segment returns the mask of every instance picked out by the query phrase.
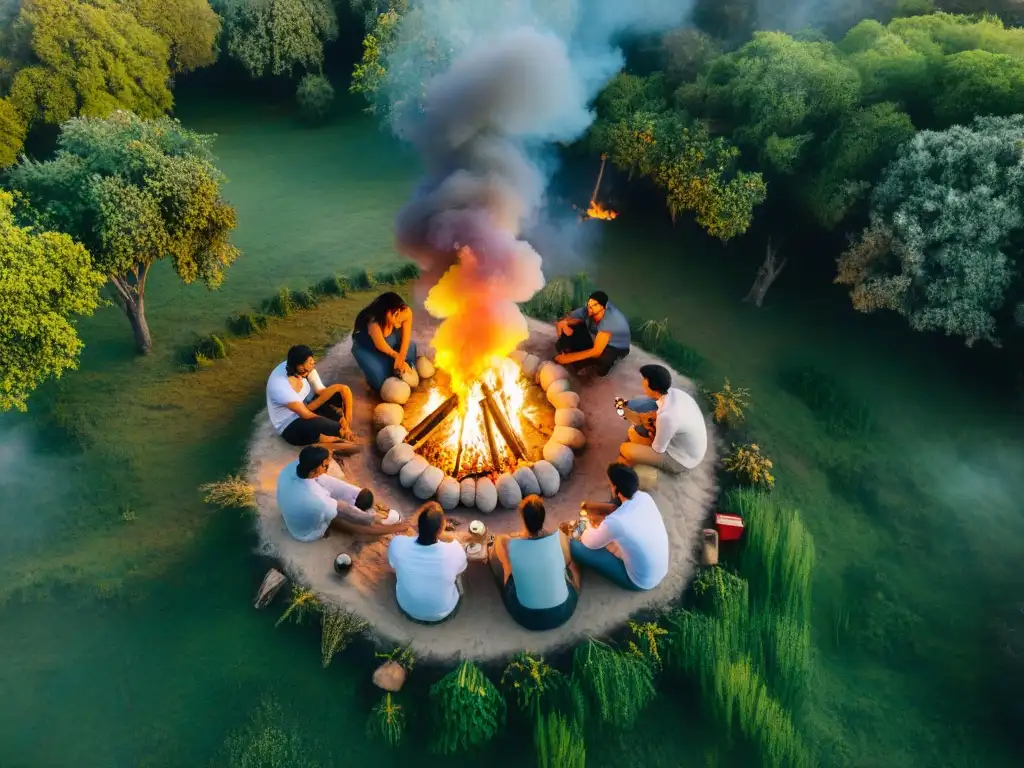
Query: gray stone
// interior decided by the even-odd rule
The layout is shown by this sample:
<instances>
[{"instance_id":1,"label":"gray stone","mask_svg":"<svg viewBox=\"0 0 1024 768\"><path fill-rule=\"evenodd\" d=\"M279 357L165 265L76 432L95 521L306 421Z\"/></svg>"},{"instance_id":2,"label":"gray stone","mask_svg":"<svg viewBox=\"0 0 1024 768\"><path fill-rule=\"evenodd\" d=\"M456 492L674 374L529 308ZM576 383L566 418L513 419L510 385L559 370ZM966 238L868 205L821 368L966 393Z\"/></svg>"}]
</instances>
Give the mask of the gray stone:
<instances>
[{"instance_id":1,"label":"gray stone","mask_svg":"<svg viewBox=\"0 0 1024 768\"><path fill-rule=\"evenodd\" d=\"M555 496L560 488L560 476L557 469L547 460L537 461L533 466L532 470L538 482L542 496L547 497Z\"/></svg>"},{"instance_id":2,"label":"gray stone","mask_svg":"<svg viewBox=\"0 0 1024 768\"><path fill-rule=\"evenodd\" d=\"M408 400L411 394L411 388L409 384L401 379L394 377L390 377L384 381L381 389L380 396L386 402L404 405Z\"/></svg>"},{"instance_id":3,"label":"gray stone","mask_svg":"<svg viewBox=\"0 0 1024 768\"><path fill-rule=\"evenodd\" d=\"M523 497L531 495L540 495L541 489L537 478L532 469L528 467L521 467L512 474L520 489Z\"/></svg>"},{"instance_id":4,"label":"gray stone","mask_svg":"<svg viewBox=\"0 0 1024 768\"><path fill-rule=\"evenodd\" d=\"M495 483L499 505L506 509L513 509L517 507L522 500L522 493L520 487L513 476L508 473L503 473Z\"/></svg>"},{"instance_id":5,"label":"gray stone","mask_svg":"<svg viewBox=\"0 0 1024 768\"><path fill-rule=\"evenodd\" d=\"M379 403L374 409L373 418L373 425L378 429L393 425L400 425L404 418L404 408L397 403Z\"/></svg>"},{"instance_id":6,"label":"gray stone","mask_svg":"<svg viewBox=\"0 0 1024 768\"><path fill-rule=\"evenodd\" d=\"M657 468L645 465L637 465L634 469L638 477L640 490L647 491L654 490L657 488L659 477L659 471Z\"/></svg>"},{"instance_id":7,"label":"gray stone","mask_svg":"<svg viewBox=\"0 0 1024 768\"><path fill-rule=\"evenodd\" d=\"M460 502L464 507L471 508L476 506L476 482L474 478L466 478L460 482Z\"/></svg>"},{"instance_id":8,"label":"gray stone","mask_svg":"<svg viewBox=\"0 0 1024 768\"><path fill-rule=\"evenodd\" d=\"M543 449L543 455L545 460L551 463L563 479L569 477L572 471L574 460L574 455L571 448L552 439L547 442Z\"/></svg>"},{"instance_id":9,"label":"gray stone","mask_svg":"<svg viewBox=\"0 0 1024 768\"><path fill-rule=\"evenodd\" d=\"M445 511L453 510L460 502L460 483L450 476L445 476L438 488L437 493L437 500Z\"/></svg>"},{"instance_id":10,"label":"gray stone","mask_svg":"<svg viewBox=\"0 0 1024 768\"><path fill-rule=\"evenodd\" d=\"M550 439L568 446L574 450L580 450L586 445L586 439L584 433L578 429L566 426L556 426L553 431Z\"/></svg>"},{"instance_id":11,"label":"gray stone","mask_svg":"<svg viewBox=\"0 0 1024 768\"><path fill-rule=\"evenodd\" d=\"M398 474L402 467L411 461L416 455L413 447L405 443L399 443L390 449L383 458L382 463L382 470L389 475L394 475Z\"/></svg>"},{"instance_id":12,"label":"gray stone","mask_svg":"<svg viewBox=\"0 0 1024 768\"><path fill-rule=\"evenodd\" d=\"M528 353L521 364L521 369L524 376L531 381L533 380L542 361L536 356Z\"/></svg>"},{"instance_id":13,"label":"gray stone","mask_svg":"<svg viewBox=\"0 0 1024 768\"><path fill-rule=\"evenodd\" d=\"M553 381L545 391L546 394L549 398L562 392L571 391L571 385L568 379L559 379L554 381Z\"/></svg>"},{"instance_id":14,"label":"gray stone","mask_svg":"<svg viewBox=\"0 0 1024 768\"><path fill-rule=\"evenodd\" d=\"M415 367L410 367L409 370L401 375L402 381L409 385L410 389L414 389L419 386L420 378L418 373Z\"/></svg>"},{"instance_id":15,"label":"gray stone","mask_svg":"<svg viewBox=\"0 0 1024 768\"><path fill-rule=\"evenodd\" d=\"M542 389L546 391L554 382L562 380L568 380L569 376L568 371L562 366L555 363L549 363L541 367L538 372L538 382Z\"/></svg>"},{"instance_id":16,"label":"gray stone","mask_svg":"<svg viewBox=\"0 0 1024 768\"><path fill-rule=\"evenodd\" d=\"M554 417L554 422L556 426L562 426L582 429L585 425L585 415L583 411L577 408L567 409L556 409Z\"/></svg>"},{"instance_id":17,"label":"gray stone","mask_svg":"<svg viewBox=\"0 0 1024 768\"><path fill-rule=\"evenodd\" d=\"M441 484L445 476L444 471L437 467L433 466L429 466L417 479L413 487L413 493L418 499L425 500L429 499L434 496Z\"/></svg>"},{"instance_id":18,"label":"gray stone","mask_svg":"<svg viewBox=\"0 0 1024 768\"><path fill-rule=\"evenodd\" d=\"M399 474L399 480L401 485L405 488L412 488L418 479L430 466L428 461L422 456L417 455L401 468Z\"/></svg>"},{"instance_id":19,"label":"gray stone","mask_svg":"<svg viewBox=\"0 0 1024 768\"><path fill-rule=\"evenodd\" d=\"M419 356L416 362L416 369L420 379L430 379L435 373L435 367L432 361L428 358L424 356Z\"/></svg>"},{"instance_id":20,"label":"gray stone","mask_svg":"<svg viewBox=\"0 0 1024 768\"><path fill-rule=\"evenodd\" d=\"M497 505L498 499L497 491L492 481L488 478L480 478L476 484L476 488L475 501L477 509L481 512L487 514L493 512Z\"/></svg>"},{"instance_id":21,"label":"gray stone","mask_svg":"<svg viewBox=\"0 0 1024 768\"><path fill-rule=\"evenodd\" d=\"M553 394L547 393L547 399L556 409L569 408L577 408L580 403L580 397L576 392L568 391Z\"/></svg>"},{"instance_id":22,"label":"gray stone","mask_svg":"<svg viewBox=\"0 0 1024 768\"><path fill-rule=\"evenodd\" d=\"M376 442L378 449L383 453L387 453L390 449L404 440L408 433L406 429L400 425L391 425L385 427L378 432Z\"/></svg>"},{"instance_id":23,"label":"gray stone","mask_svg":"<svg viewBox=\"0 0 1024 768\"><path fill-rule=\"evenodd\" d=\"M516 349L511 352L508 357L520 367L525 359L528 353L523 350Z\"/></svg>"}]
</instances>

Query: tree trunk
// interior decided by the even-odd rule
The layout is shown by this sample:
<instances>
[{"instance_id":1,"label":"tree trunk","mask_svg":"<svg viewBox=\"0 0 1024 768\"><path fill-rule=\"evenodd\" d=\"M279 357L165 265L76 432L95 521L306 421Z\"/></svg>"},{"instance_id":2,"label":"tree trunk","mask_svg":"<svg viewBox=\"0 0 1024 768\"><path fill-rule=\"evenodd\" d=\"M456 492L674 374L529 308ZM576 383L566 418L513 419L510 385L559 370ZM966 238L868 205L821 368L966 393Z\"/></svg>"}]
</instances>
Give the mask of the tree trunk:
<instances>
[{"instance_id":1,"label":"tree trunk","mask_svg":"<svg viewBox=\"0 0 1024 768\"><path fill-rule=\"evenodd\" d=\"M147 321L144 312L144 306L141 296L137 301L125 303L125 311L132 328L137 349L140 354L149 354L152 350L152 343L151 336Z\"/></svg>"},{"instance_id":2,"label":"tree trunk","mask_svg":"<svg viewBox=\"0 0 1024 768\"><path fill-rule=\"evenodd\" d=\"M753 284L743 301L753 302L757 308L762 307L764 298L768 290L777 278L787 263L787 259L783 258L780 262L777 258L777 249L773 249L769 238L766 250L766 255Z\"/></svg>"},{"instance_id":3,"label":"tree trunk","mask_svg":"<svg viewBox=\"0 0 1024 768\"><path fill-rule=\"evenodd\" d=\"M120 298L122 307L131 325L137 349L140 354L148 354L152 349L152 340L144 312L144 300L145 284L149 265L145 263L139 263L133 272L126 275L112 275L110 281Z\"/></svg>"}]
</instances>

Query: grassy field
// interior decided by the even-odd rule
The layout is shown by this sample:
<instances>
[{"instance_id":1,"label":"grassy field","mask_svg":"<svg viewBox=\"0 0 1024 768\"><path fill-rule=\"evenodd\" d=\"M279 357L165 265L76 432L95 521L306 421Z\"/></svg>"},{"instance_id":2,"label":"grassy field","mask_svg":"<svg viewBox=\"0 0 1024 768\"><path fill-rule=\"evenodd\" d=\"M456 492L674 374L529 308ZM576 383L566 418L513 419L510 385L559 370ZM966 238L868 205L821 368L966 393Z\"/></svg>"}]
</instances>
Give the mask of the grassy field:
<instances>
[{"instance_id":1,"label":"grassy field","mask_svg":"<svg viewBox=\"0 0 1024 768\"><path fill-rule=\"evenodd\" d=\"M196 488L239 468L253 418L263 405L265 375L292 342L321 346L345 331L365 296L325 302L316 310L274 322L263 336L233 343L228 358L199 373L182 373L178 352L195 334L221 330L228 315L251 308L285 284L299 289L331 272L392 264L391 222L415 178L413 161L361 117L316 130L299 129L287 111L195 103L181 113L189 126L221 135L216 147L240 218L236 242L245 252L218 293L179 285L165 268L152 274L147 306L157 352L136 359L127 322L111 308L81 324L87 347L81 370L34 397L29 416L0 420L1 491L18 509L0 516L5 666L0 667L0 689L13 692L0 706L0 739L7 765L198 765L214 757L228 731L242 725L265 691L273 694L290 720L327 753L349 760L379 760L380 750L362 736L370 699L366 669L342 656L325 672L319 668L315 630L272 630L273 618L252 611L248 599L262 569L243 520L205 507ZM675 336L708 358L707 386L729 379L753 392L749 423L776 464L779 493L801 510L819 551L814 587L815 676L801 722L827 765L1012 765L1009 745L992 723L995 623L1021 596L1015 565L1024 537L1017 500L1024 488L1020 414L935 355L930 341L892 322L829 309L783 281L761 312L739 303L751 274L738 256L684 229L625 217L603 228L581 264L627 313L667 319ZM669 696L630 734L606 734L590 745L587 764L599 766L704 764L704 750L691 708ZM485 757L494 766L523 764L523 745L502 744ZM833 401L824 409L791 376L800 367ZM845 411L867 415L850 426L835 421ZM402 756L431 765L414 750Z\"/></svg>"}]
</instances>

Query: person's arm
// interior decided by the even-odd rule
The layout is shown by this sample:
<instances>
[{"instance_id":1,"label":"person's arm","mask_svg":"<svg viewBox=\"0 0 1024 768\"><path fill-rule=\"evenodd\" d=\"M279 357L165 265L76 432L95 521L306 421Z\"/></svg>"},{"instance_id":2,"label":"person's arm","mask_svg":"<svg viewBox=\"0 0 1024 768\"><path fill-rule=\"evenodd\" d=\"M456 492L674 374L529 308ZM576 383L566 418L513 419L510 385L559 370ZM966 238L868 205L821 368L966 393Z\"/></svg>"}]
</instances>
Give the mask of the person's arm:
<instances>
[{"instance_id":1,"label":"person's arm","mask_svg":"<svg viewBox=\"0 0 1024 768\"><path fill-rule=\"evenodd\" d=\"M596 336L592 347L583 351L567 353L563 353L558 356L560 364L570 364L579 362L583 360L599 357L604 351L608 344L611 336L610 332L600 331Z\"/></svg>"},{"instance_id":2,"label":"person's arm","mask_svg":"<svg viewBox=\"0 0 1024 768\"><path fill-rule=\"evenodd\" d=\"M613 502L602 502L584 501L580 507L588 513L588 517L592 519L596 518L598 523L605 517L617 510L620 505Z\"/></svg>"},{"instance_id":3,"label":"person's arm","mask_svg":"<svg viewBox=\"0 0 1024 768\"><path fill-rule=\"evenodd\" d=\"M453 554L457 548L457 553L453 555L455 570L454 575L457 576L463 573L468 568L468 557L461 543L454 542L451 546L453 546Z\"/></svg>"},{"instance_id":4,"label":"person's arm","mask_svg":"<svg viewBox=\"0 0 1024 768\"><path fill-rule=\"evenodd\" d=\"M368 333L373 343L377 350L395 360L397 353L387 341L379 324L371 321L368 326Z\"/></svg>"},{"instance_id":5,"label":"person's arm","mask_svg":"<svg viewBox=\"0 0 1024 768\"><path fill-rule=\"evenodd\" d=\"M579 567L572 559L569 538L564 531L559 531L560 541L562 548L565 562L570 574L572 583L578 595L582 588L582 579Z\"/></svg>"},{"instance_id":6,"label":"person's arm","mask_svg":"<svg viewBox=\"0 0 1024 768\"><path fill-rule=\"evenodd\" d=\"M306 404L306 408L312 412L319 408L337 393L344 395L349 388L345 385L341 384L334 384L319 391L316 397Z\"/></svg>"},{"instance_id":7,"label":"person's arm","mask_svg":"<svg viewBox=\"0 0 1024 768\"><path fill-rule=\"evenodd\" d=\"M595 527L589 527L585 530L580 538L581 543L590 549L601 549L607 546L614 540L614 533L611 526L607 524L607 520L603 522Z\"/></svg>"},{"instance_id":8,"label":"person's arm","mask_svg":"<svg viewBox=\"0 0 1024 768\"><path fill-rule=\"evenodd\" d=\"M314 395L319 394L324 391L325 387L319 375L318 371L315 369L308 374L307 379L311 387L311 389Z\"/></svg>"},{"instance_id":9,"label":"person's arm","mask_svg":"<svg viewBox=\"0 0 1024 768\"><path fill-rule=\"evenodd\" d=\"M574 310L566 316L556 322L556 329L561 334L571 334L572 328L585 322L586 316L586 308L582 307Z\"/></svg>"},{"instance_id":10,"label":"person's arm","mask_svg":"<svg viewBox=\"0 0 1024 768\"><path fill-rule=\"evenodd\" d=\"M411 309L406 310L406 318L402 324L401 329L401 339L400 346L395 359L404 363L411 343L412 327L413 318Z\"/></svg>"},{"instance_id":11,"label":"person's arm","mask_svg":"<svg viewBox=\"0 0 1024 768\"><path fill-rule=\"evenodd\" d=\"M672 414L667 411L658 415L656 422L655 434L651 444L652 449L659 454L664 454L672 438L677 430L677 426Z\"/></svg>"}]
</instances>

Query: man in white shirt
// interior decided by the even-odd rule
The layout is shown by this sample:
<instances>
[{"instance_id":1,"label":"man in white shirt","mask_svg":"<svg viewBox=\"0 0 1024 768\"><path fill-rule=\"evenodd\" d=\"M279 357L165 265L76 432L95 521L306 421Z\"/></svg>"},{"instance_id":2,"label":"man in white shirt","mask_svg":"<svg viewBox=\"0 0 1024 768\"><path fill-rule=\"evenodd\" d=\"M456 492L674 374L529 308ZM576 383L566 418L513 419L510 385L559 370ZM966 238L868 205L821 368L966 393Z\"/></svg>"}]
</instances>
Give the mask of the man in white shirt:
<instances>
[{"instance_id":1,"label":"man in white shirt","mask_svg":"<svg viewBox=\"0 0 1024 768\"><path fill-rule=\"evenodd\" d=\"M675 474L695 468L704 458L707 448L707 430L704 416L694 398L682 390L671 386L671 374L664 366L651 364L640 367L646 397L630 400L626 405L631 411L656 413L653 423L653 430L641 425L632 425L628 431L628 441L620 445L620 454L628 465L647 465Z\"/></svg>"},{"instance_id":2,"label":"man in white shirt","mask_svg":"<svg viewBox=\"0 0 1024 768\"><path fill-rule=\"evenodd\" d=\"M367 489L363 489L327 475L331 456L326 449L310 445L301 451L298 460L284 467L278 477L277 494L278 506L289 533L298 541L311 542L323 538L330 527L352 534L382 535L406 530L409 524L401 522L400 514L393 511L382 521L373 507L373 493Z\"/></svg>"},{"instance_id":3,"label":"man in white shirt","mask_svg":"<svg viewBox=\"0 0 1024 768\"><path fill-rule=\"evenodd\" d=\"M350 449L354 447L349 423L353 410L353 400L350 388L342 384L324 386L316 370L312 351L306 345L296 345L289 349L286 359L273 370L267 382L266 393L268 414L275 431L290 444L296 446L318 445L335 449Z\"/></svg>"},{"instance_id":4,"label":"man in white shirt","mask_svg":"<svg viewBox=\"0 0 1024 768\"><path fill-rule=\"evenodd\" d=\"M610 465L607 471L614 503L583 502L582 508L587 511L590 524L579 537L570 540L570 552L574 562L592 569L622 588L634 591L650 590L658 586L667 574L669 563L669 545L667 532L661 515L653 498L645 492L639 490L639 480L635 471L627 465L617 462Z\"/></svg>"},{"instance_id":5,"label":"man in white shirt","mask_svg":"<svg viewBox=\"0 0 1024 768\"><path fill-rule=\"evenodd\" d=\"M390 543L388 551L389 563L396 573L396 596L399 607L405 616L415 622L423 624L437 624L454 617L462 597L461 575L469 562L460 542L442 540L445 527L445 516L438 502L430 501L422 506L417 517L417 536L395 536Z\"/></svg>"}]
</instances>

